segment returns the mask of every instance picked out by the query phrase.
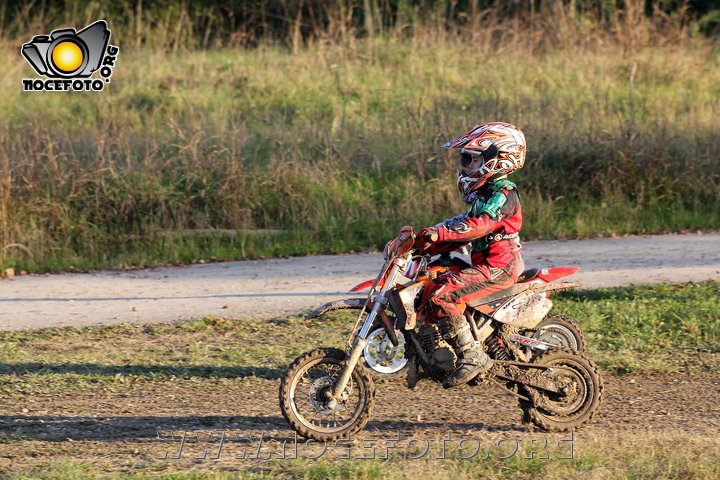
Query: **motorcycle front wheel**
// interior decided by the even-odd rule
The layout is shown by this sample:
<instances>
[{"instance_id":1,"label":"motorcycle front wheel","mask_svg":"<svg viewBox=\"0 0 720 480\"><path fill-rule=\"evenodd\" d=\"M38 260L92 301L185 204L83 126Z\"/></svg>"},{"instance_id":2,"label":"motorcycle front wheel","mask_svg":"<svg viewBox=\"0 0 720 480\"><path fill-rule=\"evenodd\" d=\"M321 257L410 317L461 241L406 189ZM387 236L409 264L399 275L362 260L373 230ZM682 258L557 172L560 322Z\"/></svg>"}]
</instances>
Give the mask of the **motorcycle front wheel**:
<instances>
[{"instance_id":1,"label":"motorcycle front wheel","mask_svg":"<svg viewBox=\"0 0 720 480\"><path fill-rule=\"evenodd\" d=\"M373 381L365 366L357 364L346 387L336 405L332 408L328 406L328 395L340 376L346 355L342 350L330 348L319 348L298 357L289 367L280 384L279 397L281 412L293 429L301 436L321 442L335 440L360 431L367 423L373 410L375 390Z\"/></svg>"}]
</instances>

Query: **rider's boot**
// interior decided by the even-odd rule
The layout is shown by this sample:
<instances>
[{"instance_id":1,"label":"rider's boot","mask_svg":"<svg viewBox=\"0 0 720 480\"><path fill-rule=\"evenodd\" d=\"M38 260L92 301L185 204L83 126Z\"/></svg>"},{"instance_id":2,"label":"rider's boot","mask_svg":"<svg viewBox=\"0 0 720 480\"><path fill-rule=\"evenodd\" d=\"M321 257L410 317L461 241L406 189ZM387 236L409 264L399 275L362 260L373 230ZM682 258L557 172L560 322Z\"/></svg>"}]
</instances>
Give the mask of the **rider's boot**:
<instances>
[{"instance_id":1,"label":"rider's boot","mask_svg":"<svg viewBox=\"0 0 720 480\"><path fill-rule=\"evenodd\" d=\"M449 376L444 379L443 384L443 388L450 388L462 385L468 382L482 373L487 371L492 365L492 361L484 351L480 342L475 340L472 334L470 326L468 322L464 316L446 317L445 321L450 331L454 331L457 335L456 344L462 353L462 356L457 367Z\"/></svg>"}]
</instances>

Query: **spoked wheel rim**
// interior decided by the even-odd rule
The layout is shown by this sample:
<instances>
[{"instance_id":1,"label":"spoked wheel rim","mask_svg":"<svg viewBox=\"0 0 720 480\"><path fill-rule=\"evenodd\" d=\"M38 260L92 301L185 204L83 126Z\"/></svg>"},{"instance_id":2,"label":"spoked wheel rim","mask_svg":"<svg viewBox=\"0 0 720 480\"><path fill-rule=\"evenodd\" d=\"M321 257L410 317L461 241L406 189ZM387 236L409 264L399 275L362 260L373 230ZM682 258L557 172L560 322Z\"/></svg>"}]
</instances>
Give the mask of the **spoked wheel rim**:
<instances>
[{"instance_id":1,"label":"spoked wheel rim","mask_svg":"<svg viewBox=\"0 0 720 480\"><path fill-rule=\"evenodd\" d=\"M549 393L541 393L547 403L551 406L551 411L541 407L538 409L546 415L557 416L561 416L569 419L582 414L588 407L588 398L590 387L587 380L581 373L574 369L567 366L561 366L552 369L556 383L562 386L563 394Z\"/></svg>"},{"instance_id":2,"label":"spoked wheel rim","mask_svg":"<svg viewBox=\"0 0 720 480\"><path fill-rule=\"evenodd\" d=\"M358 417L362 414L366 396L365 385L357 380L355 371L351 376L347 386L340 399L334 407L328 406L327 402L330 391L339 377L342 369L342 360L329 358L323 358L310 362L301 369L292 381L290 392L290 406L294 415L305 427L321 433L332 434L343 430L357 422Z\"/></svg>"},{"instance_id":3,"label":"spoked wheel rim","mask_svg":"<svg viewBox=\"0 0 720 480\"><path fill-rule=\"evenodd\" d=\"M390 374L395 373L403 369L407 364L408 360L405 355L405 337L401 331L398 335L398 345L394 346L384 328L380 327L371 332L367 339L368 343L363 350L363 354L368 367L379 373L386 374Z\"/></svg>"}]
</instances>

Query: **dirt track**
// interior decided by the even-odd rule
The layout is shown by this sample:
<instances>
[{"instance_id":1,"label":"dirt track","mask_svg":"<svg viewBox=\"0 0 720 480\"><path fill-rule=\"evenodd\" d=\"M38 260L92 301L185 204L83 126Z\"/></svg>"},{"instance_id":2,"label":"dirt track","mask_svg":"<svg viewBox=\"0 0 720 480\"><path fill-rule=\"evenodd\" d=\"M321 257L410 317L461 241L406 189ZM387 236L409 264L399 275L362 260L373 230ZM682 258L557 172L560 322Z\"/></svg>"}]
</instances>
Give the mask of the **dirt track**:
<instances>
[{"instance_id":1,"label":"dirt track","mask_svg":"<svg viewBox=\"0 0 720 480\"><path fill-rule=\"evenodd\" d=\"M17 435L24 440L3 445L6 468L13 469L66 455L82 460L95 462L107 469L186 467L234 468L247 463L258 465L258 459L238 460L237 455L254 456L262 435L261 457L282 455L282 441L293 442L293 434L277 410L277 372L267 372L267 377L221 380L216 384L194 389L188 382L145 382L129 387L121 397L110 388L99 388L92 396L34 397L31 403L19 402L0 417L0 431ZM583 455L593 443L620 440L637 443L648 442L661 438L678 441L690 437L706 442L707 448L717 448L714 440L720 427L719 376L660 375L656 376L629 375L620 377L605 375L605 400L600 414L591 425L573 434L544 434L522 426L516 399L495 387L482 390L469 387L448 391L435 384L422 382L413 392L398 384L379 384L375 412L365 430L354 436L353 458L367 453L365 439L375 439L378 453L394 438L400 438L395 453L401 454L411 438L421 442L431 441L432 455L437 455L441 439L449 437L455 446L461 436L481 440L483 448L494 456L508 453L505 447L515 442L548 441L547 452L555 458L568 453L567 445L557 441L573 437L574 455ZM316 455L323 451L316 445L310 446L301 438L299 456ZM208 457L214 456L223 432L227 438L219 459L201 458L206 448ZM327 457L342 455L344 450L329 448ZM183 449L179 449L184 431L189 436ZM500 450L497 443L501 438L508 442ZM179 451L180 459L161 458L177 456Z\"/></svg>"},{"instance_id":2,"label":"dirt track","mask_svg":"<svg viewBox=\"0 0 720 480\"><path fill-rule=\"evenodd\" d=\"M90 274L31 275L0 282L0 330L133 322L142 323L164 322L206 316L270 318L305 312L325 302L349 296L347 292L355 284L375 276L382 262L380 254L359 254L232 262L121 272L113 271ZM720 277L720 232L703 234L657 235L581 240L526 242L523 247L526 267L577 266L583 269L571 278L591 288L646 283L700 281Z\"/></svg>"},{"instance_id":3,"label":"dirt track","mask_svg":"<svg viewBox=\"0 0 720 480\"><path fill-rule=\"evenodd\" d=\"M122 409L113 404L118 395L99 391L97 395L78 398L74 395L46 398L36 397L29 412L21 417L32 422L32 412L44 411L44 421L36 435L46 440L131 439L153 438L159 430L234 428L259 434L261 430L278 439L293 433L278 411L277 400L278 379L247 376L244 381L233 382L228 388L205 388L190 395L176 395L189 387L170 383L138 385L125 394ZM698 433L717 432L720 428L720 403L715 400L720 394L720 375L630 375L616 376L604 374L605 390L601 413L584 431L662 431L676 429ZM406 389L403 382L377 384L376 407L366 430L370 433L379 428L383 430L451 431L458 433L465 431L529 431L521 423L517 399L495 386L447 390L428 380L424 380L413 390ZM156 403L160 395L169 401ZM232 405L227 403L229 397L238 401ZM62 427L62 431L53 433L54 427ZM73 414L68 416L67 407L71 407ZM3 420L13 418L12 413Z\"/></svg>"}]
</instances>

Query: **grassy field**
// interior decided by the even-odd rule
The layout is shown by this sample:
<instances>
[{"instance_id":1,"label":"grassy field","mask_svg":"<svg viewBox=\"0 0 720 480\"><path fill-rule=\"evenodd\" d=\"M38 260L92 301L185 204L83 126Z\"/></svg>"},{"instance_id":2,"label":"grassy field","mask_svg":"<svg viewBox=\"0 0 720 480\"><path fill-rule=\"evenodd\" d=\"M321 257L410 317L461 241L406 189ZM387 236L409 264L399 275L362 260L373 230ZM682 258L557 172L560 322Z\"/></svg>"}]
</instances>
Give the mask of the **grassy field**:
<instances>
[{"instance_id":1,"label":"grassy field","mask_svg":"<svg viewBox=\"0 0 720 480\"><path fill-rule=\"evenodd\" d=\"M139 478L194 479L268 478L398 478L430 478L442 474L458 478L613 478L712 479L718 475L720 452L717 436L691 430L642 432L642 423L625 432L611 425L580 436L579 455L574 461L527 460L519 456L467 461L451 460L333 461L329 459L238 463L188 462L180 464L155 460L163 445L142 433L149 428L177 429L191 421L192 429L218 428L214 425L251 425L260 430L269 421L284 425L277 417L276 384L288 363L297 355L319 345L342 345L354 318L339 312L321 320L306 321L298 317L265 321L213 317L173 324L50 329L0 332L0 453L0 473L10 479ZM588 338L589 352L607 377L619 375L633 383L675 374L676 381L709 376L711 384L720 372L720 283L613 288L564 293L556 298L554 311L571 315L580 322ZM719 414L717 402L666 409L696 411L695 423L710 421ZM236 409L250 396L257 396L252 405L268 403L271 414L252 411L229 415L223 408ZM396 407L396 416L412 426L416 415ZM619 400L608 393L607 402L619 401L618 408L637 400L631 393ZM661 391L653 405L672 400L677 393ZM379 383L380 395L388 396L393 386Z\"/></svg>"},{"instance_id":2,"label":"grassy field","mask_svg":"<svg viewBox=\"0 0 720 480\"><path fill-rule=\"evenodd\" d=\"M208 259L230 259L370 249L382 246L400 224L432 224L463 209L456 190L453 156L437 146L481 121L506 120L521 126L528 139L528 165L513 178L520 186L525 215L524 238L569 237L720 228L720 142L718 121L720 64L717 45L708 40L637 27L624 37L602 35L596 27L584 35L578 19L560 32L535 30L526 36L485 30L470 39L443 30L408 36L378 36L339 43L321 41L293 50L272 43L251 49L150 50L113 38L122 48L111 84L100 94L21 93L21 78L34 74L10 40L0 42L0 112L0 266L35 271L85 269ZM543 32L569 39L563 44L542 43Z\"/></svg>"}]
</instances>

